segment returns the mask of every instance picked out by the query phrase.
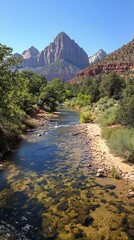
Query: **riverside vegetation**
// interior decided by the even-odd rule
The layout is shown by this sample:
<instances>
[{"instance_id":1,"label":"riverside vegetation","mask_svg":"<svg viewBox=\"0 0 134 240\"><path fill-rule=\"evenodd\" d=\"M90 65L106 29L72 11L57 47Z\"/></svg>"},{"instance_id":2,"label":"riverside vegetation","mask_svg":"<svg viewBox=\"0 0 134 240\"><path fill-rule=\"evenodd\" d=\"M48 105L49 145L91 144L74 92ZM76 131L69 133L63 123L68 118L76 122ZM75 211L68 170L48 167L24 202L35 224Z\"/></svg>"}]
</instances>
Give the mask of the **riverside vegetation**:
<instances>
[{"instance_id":1,"label":"riverside vegetation","mask_svg":"<svg viewBox=\"0 0 134 240\"><path fill-rule=\"evenodd\" d=\"M1 157L11 148L12 148L14 143L18 140L18 136L25 131L27 127L35 127L34 122L27 116L33 114L38 108L43 109L49 112L55 111L59 103L63 101L65 94L63 83L59 79L55 79L51 82L47 82L47 81L43 75L39 75L27 70L20 71L16 66L20 66L20 60L13 57L12 53L12 49L4 45L0 45L0 149Z\"/></svg>"},{"instance_id":2,"label":"riverside vegetation","mask_svg":"<svg viewBox=\"0 0 134 240\"><path fill-rule=\"evenodd\" d=\"M55 111L60 103L65 102L67 106L72 106L70 107L78 106L81 110L80 122L85 122L98 121L103 127L102 135L107 138L111 147L119 154L123 154L127 161L134 162L134 133L133 129L134 125L134 79L132 78L125 79L114 72L110 74L100 75L96 77L86 77L80 82L73 84L68 82L64 83L58 79L54 79L50 82L48 82L43 75L39 75L27 70L17 71L16 65L20 65L20 60L12 57L12 49L4 45L0 45L0 131L1 135L0 140L0 151L2 155L9 149L11 143L11 139L15 138L27 128L27 126L34 127L34 123L26 117L33 112L36 107L41 108L49 112ZM108 128L112 125L118 126L114 128Z\"/></svg>"},{"instance_id":3,"label":"riverside vegetation","mask_svg":"<svg viewBox=\"0 0 134 240\"><path fill-rule=\"evenodd\" d=\"M118 154L123 156L129 162L134 163L134 101L134 79L132 78L125 79L117 74L113 72L104 76L105 75L100 75L94 78L88 77L83 78L83 80L77 83L70 84L71 91L73 95L71 99L66 101L66 106L76 107L80 109L81 113L80 121L85 123L92 122L96 122L100 124L102 128L102 136L107 140L110 147Z\"/></svg>"},{"instance_id":4,"label":"riverside vegetation","mask_svg":"<svg viewBox=\"0 0 134 240\"><path fill-rule=\"evenodd\" d=\"M78 134L75 125L74 129L69 125L59 128L53 121L48 127L48 133L38 139L34 132L27 136L27 141L24 141L21 148L25 147L25 151L21 151L18 165L17 153L14 154L6 170L6 175L3 171L1 186L0 216L2 220L1 234L2 238L24 239L25 235L29 238L34 239L55 239L59 240L68 239L72 240L77 239L95 239L118 240L133 239L134 235L133 204L133 199L127 197L128 187L124 182L109 178L102 178L96 179L94 170L89 164L89 150L87 145L82 137L82 134ZM134 137L133 133L134 113L133 101L134 91L133 79L125 80L114 73L104 76L99 75L97 78L85 78L83 81L76 84L64 83L58 79L48 82L42 75L38 75L30 71L26 71L10 70L19 63L17 59L12 58L12 50L0 44L0 117L1 121L0 132L0 152L3 154L10 146L13 137L15 138L30 126L35 127L33 122L29 121L28 115L32 115L37 108L43 109L49 113L57 110L58 105L63 102L67 104L65 105L78 107L81 111L81 122L88 122L97 121L103 126L103 136L117 147L116 151L121 153L126 156L126 160L133 162L134 153L133 148ZM113 167L112 172L113 177L118 178L118 174ZM126 142L121 149L118 143L122 144L123 134ZM68 119L62 118L59 124L68 123ZM32 145L28 146L28 142L32 141ZM45 150L48 154L43 154Z\"/></svg>"}]
</instances>

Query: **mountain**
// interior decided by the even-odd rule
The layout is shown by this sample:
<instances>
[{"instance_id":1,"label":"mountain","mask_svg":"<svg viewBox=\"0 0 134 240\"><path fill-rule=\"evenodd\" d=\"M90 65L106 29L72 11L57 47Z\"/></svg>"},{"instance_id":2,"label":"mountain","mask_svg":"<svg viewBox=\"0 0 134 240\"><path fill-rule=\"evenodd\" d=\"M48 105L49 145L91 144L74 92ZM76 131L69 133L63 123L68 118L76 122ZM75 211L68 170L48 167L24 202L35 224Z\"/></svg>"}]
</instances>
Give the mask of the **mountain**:
<instances>
[{"instance_id":1,"label":"mountain","mask_svg":"<svg viewBox=\"0 0 134 240\"><path fill-rule=\"evenodd\" d=\"M34 69L35 72L40 74L44 74L42 75L47 76L47 80L50 80L54 78L59 78L63 80L64 81L70 80L72 78L77 75L77 74L80 70L81 69L76 66L62 59L59 60L51 64L47 65L43 67L38 67Z\"/></svg>"},{"instance_id":2,"label":"mountain","mask_svg":"<svg viewBox=\"0 0 134 240\"><path fill-rule=\"evenodd\" d=\"M19 57L23 60L22 65L21 63L22 68L28 69L32 69L34 71L39 73L43 73L47 79L51 80L51 75L54 79L54 77L59 77L64 75L64 80L66 80L73 77L80 71L89 65L88 55L86 53L81 47L79 47L77 43L73 40L66 34L62 32L58 34L54 40L50 45L40 52L34 47L33 46L27 50L26 50L21 54L17 54L19 53L14 54L15 57Z\"/></svg>"},{"instance_id":3,"label":"mountain","mask_svg":"<svg viewBox=\"0 0 134 240\"><path fill-rule=\"evenodd\" d=\"M125 74L127 71L127 74L130 74L130 76L134 75L134 38L132 41L115 51L110 54L106 55L106 56L96 63L86 68L80 72L79 72L75 78L71 80L73 82L80 81L80 79L86 76L95 76L101 73L101 74L105 74L109 73L113 71L116 72L121 75Z\"/></svg>"},{"instance_id":4,"label":"mountain","mask_svg":"<svg viewBox=\"0 0 134 240\"><path fill-rule=\"evenodd\" d=\"M89 63L90 65L95 63L100 60L108 54L103 50L101 48L97 53L90 57L89 58Z\"/></svg>"},{"instance_id":5,"label":"mountain","mask_svg":"<svg viewBox=\"0 0 134 240\"><path fill-rule=\"evenodd\" d=\"M54 40L54 42L44 49L44 59L45 65L48 65L56 62L61 59L63 59L68 62L75 65L76 66L82 68L90 64L88 62L88 57L85 51L76 44L74 40L71 40L64 32L60 32Z\"/></svg>"}]
</instances>

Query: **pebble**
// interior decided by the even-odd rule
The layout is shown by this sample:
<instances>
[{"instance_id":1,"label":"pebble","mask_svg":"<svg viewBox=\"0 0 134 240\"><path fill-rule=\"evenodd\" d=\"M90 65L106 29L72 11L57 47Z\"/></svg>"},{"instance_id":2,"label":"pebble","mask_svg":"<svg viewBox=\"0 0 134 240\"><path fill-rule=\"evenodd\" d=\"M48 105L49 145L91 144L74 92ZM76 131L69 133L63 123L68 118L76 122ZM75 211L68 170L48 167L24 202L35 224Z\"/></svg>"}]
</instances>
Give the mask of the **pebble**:
<instances>
[{"instance_id":1,"label":"pebble","mask_svg":"<svg viewBox=\"0 0 134 240\"><path fill-rule=\"evenodd\" d=\"M128 192L128 195L131 199L131 197L134 198L134 192L131 188Z\"/></svg>"}]
</instances>

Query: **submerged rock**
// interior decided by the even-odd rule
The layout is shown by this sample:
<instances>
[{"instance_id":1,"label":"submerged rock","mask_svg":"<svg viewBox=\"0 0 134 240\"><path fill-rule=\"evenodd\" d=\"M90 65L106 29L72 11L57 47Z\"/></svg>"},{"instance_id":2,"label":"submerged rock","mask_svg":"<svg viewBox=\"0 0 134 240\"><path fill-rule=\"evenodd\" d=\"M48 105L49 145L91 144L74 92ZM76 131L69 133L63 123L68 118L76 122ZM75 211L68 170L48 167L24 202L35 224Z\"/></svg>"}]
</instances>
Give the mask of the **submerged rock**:
<instances>
[{"instance_id":1,"label":"submerged rock","mask_svg":"<svg viewBox=\"0 0 134 240\"><path fill-rule=\"evenodd\" d=\"M107 189L113 190L117 187L115 185L111 184L106 184L104 187Z\"/></svg>"},{"instance_id":2,"label":"submerged rock","mask_svg":"<svg viewBox=\"0 0 134 240\"><path fill-rule=\"evenodd\" d=\"M89 215L79 215L78 219L78 223L81 223L82 225L87 227L88 225L89 227L90 223L91 225L94 220L93 217L92 217Z\"/></svg>"},{"instance_id":3,"label":"submerged rock","mask_svg":"<svg viewBox=\"0 0 134 240\"><path fill-rule=\"evenodd\" d=\"M92 224L93 220L94 221L93 217L90 216L86 218L85 220L85 224L83 225L88 226L91 224Z\"/></svg>"},{"instance_id":4,"label":"submerged rock","mask_svg":"<svg viewBox=\"0 0 134 240\"><path fill-rule=\"evenodd\" d=\"M68 209L68 203L65 201L61 203L57 206L57 210L62 211L64 211Z\"/></svg>"},{"instance_id":5,"label":"submerged rock","mask_svg":"<svg viewBox=\"0 0 134 240\"><path fill-rule=\"evenodd\" d=\"M75 227L71 229L71 232L74 234L75 238L83 238L83 230L75 226Z\"/></svg>"}]
</instances>

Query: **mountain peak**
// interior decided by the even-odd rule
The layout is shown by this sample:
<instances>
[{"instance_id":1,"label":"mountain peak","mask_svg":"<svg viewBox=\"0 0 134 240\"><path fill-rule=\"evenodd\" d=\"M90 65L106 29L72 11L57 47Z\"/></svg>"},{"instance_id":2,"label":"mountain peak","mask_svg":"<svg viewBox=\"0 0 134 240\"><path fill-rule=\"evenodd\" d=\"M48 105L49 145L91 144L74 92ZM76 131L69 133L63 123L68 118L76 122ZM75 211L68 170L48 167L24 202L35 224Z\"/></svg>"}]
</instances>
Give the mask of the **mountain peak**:
<instances>
[{"instance_id":1,"label":"mountain peak","mask_svg":"<svg viewBox=\"0 0 134 240\"><path fill-rule=\"evenodd\" d=\"M44 49L44 53L45 65L48 65L53 63L61 59L63 59L68 62L73 64L79 67L85 67L89 65L88 61L88 57L86 53L83 49L79 47L77 43L68 36L65 32L62 32L58 34L54 40L48 47Z\"/></svg>"},{"instance_id":2,"label":"mountain peak","mask_svg":"<svg viewBox=\"0 0 134 240\"><path fill-rule=\"evenodd\" d=\"M69 37L65 32L61 32L56 36L65 36Z\"/></svg>"},{"instance_id":3,"label":"mountain peak","mask_svg":"<svg viewBox=\"0 0 134 240\"><path fill-rule=\"evenodd\" d=\"M100 49L97 53L90 57L89 58L89 63L90 65L95 63L107 55L107 53L102 49Z\"/></svg>"},{"instance_id":4,"label":"mountain peak","mask_svg":"<svg viewBox=\"0 0 134 240\"><path fill-rule=\"evenodd\" d=\"M24 51L23 51L22 55L24 59L32 57L36 57L39 53L39 51L33 46L30 47L30 48Z\"/></svg>"}]
</instances>

